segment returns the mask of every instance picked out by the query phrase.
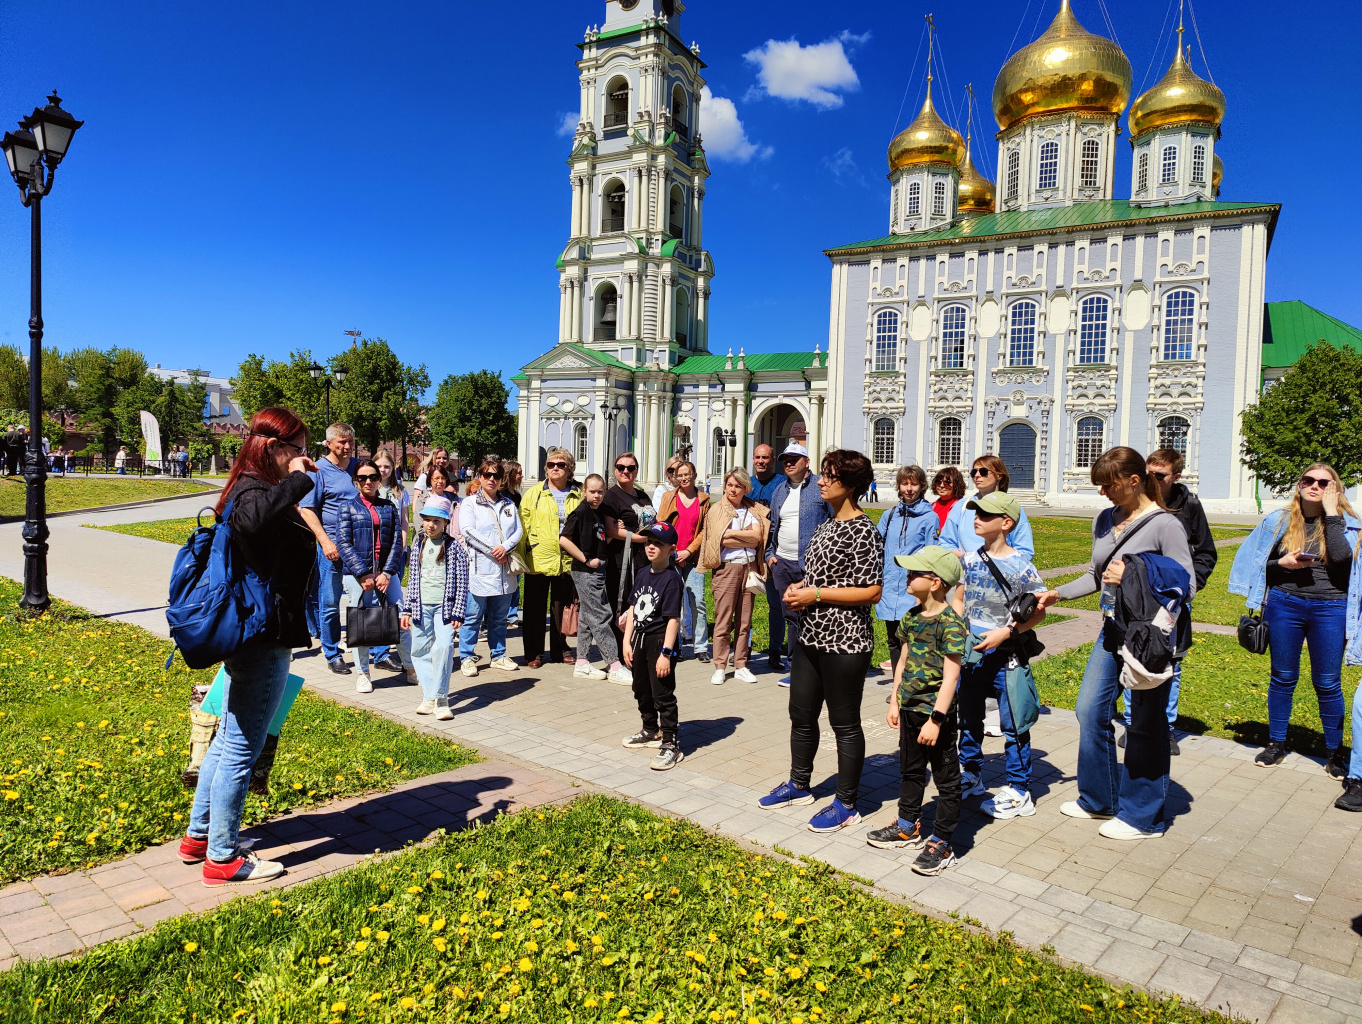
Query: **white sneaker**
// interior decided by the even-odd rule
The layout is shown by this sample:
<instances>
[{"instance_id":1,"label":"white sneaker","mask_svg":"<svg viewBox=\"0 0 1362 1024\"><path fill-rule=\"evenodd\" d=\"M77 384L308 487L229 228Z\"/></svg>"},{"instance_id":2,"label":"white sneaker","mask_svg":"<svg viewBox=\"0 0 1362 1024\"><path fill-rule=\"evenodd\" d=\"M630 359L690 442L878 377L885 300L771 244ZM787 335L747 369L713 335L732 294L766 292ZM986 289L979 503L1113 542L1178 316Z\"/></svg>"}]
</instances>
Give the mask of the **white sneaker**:
<instances>
[{"instance_id":1,"label":"white sneaker","mask_svg":"<svg viewBox=\"0 0 1362 1024\"><path fill-rule=\"evenodd\" d=\"M589 661L577 661L573 674L574 678L582 678L592 680L603 680L607 678L607 673L593 667Z\"/></svg>"},{"instance_id":2,"label":"white sneaker","mask_svg":"<svg viewBox=\"0 0 1362 1024\"><path fill-rule=\"evenodd\" d=\"M509 672L515 672L519 670L519 665L507 656L504 655L491 661L489 667L497 670Z\"/></svg>"},{"instance_id":3,"label":"white sneaker","mask_svg":"<svg viewBox=\"0 0 1362 1024\"><path fill-rule=\"evenodd\" d=\"M471 658L464 658L461 662L461 674L466 677L473 678L478 675L478 667L475 661Z\"/></svg>"},{"instance_id":4,"label":"white sneaker","mask_svg":"<svg viewBox=\"0 0 1362 1024\"><path fill-rule=\"evenodd\" d=\"M454 719L454 715L452 709L445 703L436 707L434 717L438 721L449 721Z\"/></svg>"},{"instance_id":5,"label":"white sneaker","mask_svg":"<svg viewBox=\"0 0 1362 1024\"><path fill-rule=\"evenodd\" d=\"M726 674L725 670L721 668L713 671L710 681L713 685L721 685L725 682Z\"/></svg>"},{"instance_id":6,"label":"white sneaker","mask_svg":"<svg viewBox=\"0 0 1362 1024\"><path fill-rule=\"evenodd\" d=\"M961 778L961 799L984 794L986 789L979 775L973 772L964 771Z\"/></svg>"},{"instance_id":7,"label":"white sneaker","mask_svg":"<svg viewBox=\"0 0 1362 1024\"><path fill-rule=\"evenodd\" d=\"M424 699L418 706L415 713L419 715L429 715L435 712L436 702L434 699Z\"/></svg>"},{"instance_id":8,"label":"white sneaker","mask_svg":"<svg viewBox=\"0 0 1362 1024\"><path fill-rule=\"evenodd\" d=\"M986 737L993 737L995 738L1002 737L1004 734L1000 726L995 724L986 724L985 726L984 733Z\"/></svg>"},{"instance_id":9,"label":"white sneaker","mask_svg":"<svg viewBox=\"0 0 1362 1024\"><path fill-rule=\"evenodd\" d=\"M981 803L981 810L996 819L1003 819L1034 815L1036 811L1030 792L1020 792L1012 787L1008 786L1002 788L995 796Z\"/></svg>"},{"instance_id":10,"label":"white sneaker","mask_svg":"<svg viewBox=\"0 0 1362 1024\"><path fill-rule=\"evenodd\" d=\"M622 666L619 668L612 668L608 674L609 681L621 685L632 686L633 682L633 677L630 670Z\"/></svg>"},{"instance_id":11,"label":"white sneaker","mask_svg":"<svg viewBox=\"0 0 1362 1024\"><path fill-rule=\"evenodd\" d=\"M358 675L356 682L356 691L360 693L370 693L374 690L372 683L366 674L362 673Z\"/></svg>"},{"instance_id":12,"label":"white sneaker","mask_svg":"<svg viewBox=\"0 0 1362 1024\"><path fill-rule=\"evenodd\" d=\"M736 670L735 675L735 680L747 683L755 683L758 681L756 676L745 666Z\"/></svg>"},{"instance_id":13,"label":"white sneaker","mask_svg":"<svg viewBox=\"0 0 1362 1024\"><path fill-rule=\"evenodd\" d=\"M1074 818L1083 819L1101 820L1112 818L1108 815L1096 814L1088 811L1081 806L1077 801L1072 801L1061 804L1060 811L1063 815Z\"/></svg>"},{"instance_id":14,"label":"white sneaker","mask_svg":"<svg viewBox=\"0 0 1362 1024\"><path fill-rule=\"evenodd\" d=\"M1098 830L1101 836L1115 840L1136 840L1158 838L1164 834L1160 831L1144 832L1117 818L1111 818L1103 823Z\"/></svg>"}]
</instances>

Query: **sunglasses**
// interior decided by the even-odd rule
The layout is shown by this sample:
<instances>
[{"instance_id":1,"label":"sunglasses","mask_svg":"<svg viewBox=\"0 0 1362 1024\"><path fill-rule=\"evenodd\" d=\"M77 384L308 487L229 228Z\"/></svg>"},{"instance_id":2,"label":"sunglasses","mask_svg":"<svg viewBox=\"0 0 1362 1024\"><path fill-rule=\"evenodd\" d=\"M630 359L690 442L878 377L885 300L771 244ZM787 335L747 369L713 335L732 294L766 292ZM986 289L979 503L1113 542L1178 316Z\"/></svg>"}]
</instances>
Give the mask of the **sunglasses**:
<instances>
[{"instance_id":1,"label":"sunglasses","mask_svg":"<svg viewBox=\"0 0 1362 1024\"><path fill-rule=\"evenodd\" d=\"M924 571L917 571L911 570L907 572L907 578L909 582L919 578L938 578L936 574Z\"/></svg>"},{"instance_id":2,"label":"sunglasses","mask_svg":"<svg viewBox=\"0 0 1362 1024\"><path fill-rule=\"evenodd\" d=\"M1003 517L1001 513L991 513L979 510L975 512L976 519L987 522Z\"/></svg>"},{"instance_id":3,"label":"sunglasses","mask_svg":"<svg viewBox=\"0 0 1362 1024\"><path fill-rule=\"evenodd\" d=\"M1167 479L1171 474L1167 472L1150 471L1150 475L1155 479L1161 482Z\"/></svg>"},{"instance_id":4,"label":"sunglasses","mask_svg":"<svg viewBox=\"0 0 1362 1024\"><path fill-rule=\"evenodd\" d=\"M1300 485L1303 489L1312 486L1317 486L1321 488L1326 488L1335 481L1330 478L1319 478L1307 475L1303 475L1300 480Z\"/></svg>"},{"instance_id":5,"label":"sunglasses","mask_svg":"<svg viewBox=\"0 0 1362 1024\"><path fill-rule=\"evenodd\" d=\"M500 474L496 472L482 472L480 475L482 479L498 479L500 476Z\"/></svg>"},{"instance_id":6,"label":"sunglasses","mask_svg":"<svg viewBox=\"0 0 1362 1024\"><path fill-rule=\"evenodd\" d=\"M374 481L378 481L382 478L379 474L371 473L360 473L362 474L357 474L356 479L361 482Z\"/></svg>"},{"instance_id":7,"label":"sunglasses","mask_svg":"<svg viewBox=\"0 0 1362 1024\"><path fill-rule=\"evenodd\" d=\"M616 464L614 468L617 472L624 473L636 473L638 468L637 465L625 464Z\"/></svg>"},{"instance_id":8,"label":"sunglasses","mask_svg":"<svg viewBox=\"0 0 1362 1024\"><path fill-rule=\"evenodd\" d=\"M970 471L970 477L987 477L992 475L992 471L986 468L975 468Z\"/></svg>"},{"instance_id":9,"label":"sunglasses","mask_svg":"<svg viewBox=\"0 0 1362 1024\"><path fill-rule=\"evenodd\" d=\"M546 462L546 468L551 469L563 469L567 468L567 464L564 462Z\"/></svg>"}]
</instances>

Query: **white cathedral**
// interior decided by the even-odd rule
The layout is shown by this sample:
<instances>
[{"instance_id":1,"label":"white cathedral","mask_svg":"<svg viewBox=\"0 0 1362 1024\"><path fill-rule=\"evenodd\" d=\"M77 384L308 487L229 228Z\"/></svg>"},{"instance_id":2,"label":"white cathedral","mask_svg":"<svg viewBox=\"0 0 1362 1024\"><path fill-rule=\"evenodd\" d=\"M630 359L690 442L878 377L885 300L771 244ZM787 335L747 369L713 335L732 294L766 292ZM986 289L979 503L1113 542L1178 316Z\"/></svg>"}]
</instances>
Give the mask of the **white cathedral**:
<instances>
[{"instance_id":1,"label":"white cathedral","mask_svg":"<svg viewBox=\"0 0 1362 1024\"><path fill-rule=\"evenodd\" d=\"M1048 30L1005 62L993 89L1000 188L973 168L969 143L935 112L929 64L926 102L916 119L890 143L888 235L825 250L832 264L829 337L804 353L709 353L708 301L715 265L702 243L702 210L709 170L696 124L703 69L698 47L681 40L681 0L606 0L606 19L580 43L580 117L570 158L571 232L558 263L561 300L558 344L519 373L520 457L528 477L537 478L548 446L573 450L580 470L609 474L616 453L634 450L647 486L661 479L667 457L683 451L711 481L733 465L749 465L753 447L800 437L815 452L838 445L868 452L883 481L901 464L967 467L976 455L995 452L1009 465L1013 491L1026 502L1076 508L1105 504L1088 479L1093 458L1112 445L1180 448L1187 457L1187 480L1212 512L1254 511L1254 480L1239 461L1239 415L1263 386L1266 262L1279 204L1219 202L1224 94L1192 71L1182 44L1163 79L1131 104L1132 66L1116 42L1085 30L1064 0ZM1115 153L1124 119L1134 152L1129 200L1115 198Z\"/></svg>"}]
</instances>

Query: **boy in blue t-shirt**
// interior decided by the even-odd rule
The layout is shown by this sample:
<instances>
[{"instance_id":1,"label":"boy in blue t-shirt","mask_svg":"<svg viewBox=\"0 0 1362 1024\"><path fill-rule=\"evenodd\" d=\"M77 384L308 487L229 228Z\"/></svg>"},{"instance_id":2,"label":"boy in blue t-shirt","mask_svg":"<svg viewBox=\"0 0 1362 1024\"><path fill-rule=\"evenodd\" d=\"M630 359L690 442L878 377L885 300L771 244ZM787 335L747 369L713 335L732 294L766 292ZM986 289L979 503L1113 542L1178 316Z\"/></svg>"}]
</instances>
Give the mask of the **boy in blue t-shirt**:
<instances>
[{"instance_id":1,"label":"boy in blue t-shirt","mask_svg":"<svg viewBox=\"0 0 1362 1024\"><path fill-rule=\"evenodd\" d=\"M669 770L684 758L678 740L678 713L674 671L684 583L671 558L679 539L673 526L663 521L646 526L644 549L649 564L635 574L630 607L625 613L622 654L633 675L633 690L642 718L642 730L622 741L627 748L658 747L658 752L650 766L654 770Z\"/></svg>"}]
</instances>

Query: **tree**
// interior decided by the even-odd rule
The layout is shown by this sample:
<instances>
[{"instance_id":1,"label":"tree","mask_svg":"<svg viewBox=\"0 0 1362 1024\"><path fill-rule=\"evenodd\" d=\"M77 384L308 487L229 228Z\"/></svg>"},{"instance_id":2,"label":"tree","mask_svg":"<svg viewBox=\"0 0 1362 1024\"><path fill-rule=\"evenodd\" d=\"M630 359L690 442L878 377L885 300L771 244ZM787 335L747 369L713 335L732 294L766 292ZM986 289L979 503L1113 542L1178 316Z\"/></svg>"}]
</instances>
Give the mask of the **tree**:
<instances>
[{"instance_id":1,"label":"tree","mask_svg":"<svg viewBox=\"0 0 1362 1024\"><path fill-rule=\"evenodd\" d=\"M1310 346L1296 364L1242 413L1241 461L1262 481L1279 493L1290 490L1304 468L1317 461L1332 464L1347 487L1362 479L1362 353L1334 347L1322 341Z\"/></svg>"},{"instance_id":2,"label":"tree","mask_svg":"<svg viewBox=\"0 0 1362 1024\"><path fill-rule=\"evenodd\" d=\"M27 364L20 352L12 345L0 345L0 408L11 409L28 408L28 371Z\"/></svg>"},{"instance_id":3,"label":"tree","mask_svg":"<svg viewBox=\"0 0 1362 1024\"><path fill-rule=\"evenodd\" d=\"M490 454L513 459L516 453L516 420L507 408L509 392L499 373L484 370L461 375L450 375L442 382L434 405L429 412L429 425L432 441L456 452L467 462Z\"/></svg>"},{"instance_id":4,"label":"tree","mask_svg":"<svg viewBox=\"0 0 1362 1024\"><path fill-rule=\"evenodd\" d=\"M247 420L262 408L280 406L290 409L304 421L312 442L320 442L325 432L324 386L321 381L312 378L308 369L315 362L309 349L291 351L288 362L266 360L262 355L251 354L240 364L232 380L235 396Z\"/></svg>"},{"instance_id":5,"label":"tree","mask_svg":"<svg viewBox=\"0 0 1362 1024\"><path fill-rule=\"evenodd\" d=\"M411 433L412 406L430 386L430 378L425 366L412 367L403 364L383 338L366 339L333 359L331 369L346 371L345 383L333 392L333 411L337 419L348 423L354 428L357 438L371 454L375 452L383 441L401 440Z\"/></svg>"}]
</instances>

